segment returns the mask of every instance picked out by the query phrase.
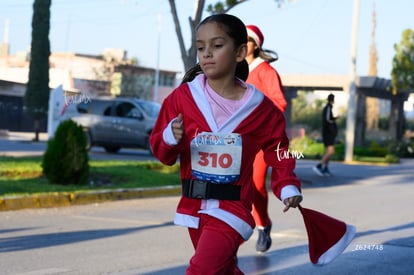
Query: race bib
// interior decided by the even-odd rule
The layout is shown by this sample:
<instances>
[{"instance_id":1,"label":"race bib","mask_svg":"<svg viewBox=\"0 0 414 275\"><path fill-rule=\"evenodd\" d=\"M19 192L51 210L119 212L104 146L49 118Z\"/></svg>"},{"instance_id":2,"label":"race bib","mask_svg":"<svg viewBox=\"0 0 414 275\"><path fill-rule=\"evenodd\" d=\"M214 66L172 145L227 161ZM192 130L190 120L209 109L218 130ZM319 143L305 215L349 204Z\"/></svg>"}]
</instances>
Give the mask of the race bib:
<instances>
[{"instance_id":1,"label":"race bib","mask_svg":"<svg viewBox=\"0 0 414 275\"><path fill-rule=\"evenodd\" d=\"M192 173L195 178L199 180L203 180L218 183L231 183L239 179L241 163L242 149L242 142L241 135L233 133L227 134L204 132L197 135L191 142L191 157Z\"/></svg>"}]
</instances>

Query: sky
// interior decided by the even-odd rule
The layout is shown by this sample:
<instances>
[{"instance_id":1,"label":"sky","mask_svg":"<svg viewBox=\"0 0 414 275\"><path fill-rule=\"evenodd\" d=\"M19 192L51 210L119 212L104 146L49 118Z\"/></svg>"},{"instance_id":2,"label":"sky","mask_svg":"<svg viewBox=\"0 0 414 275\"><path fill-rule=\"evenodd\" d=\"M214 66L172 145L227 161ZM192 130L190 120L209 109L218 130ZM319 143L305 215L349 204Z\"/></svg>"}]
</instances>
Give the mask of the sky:
<instances>
[{"instance_id":1,"label":"sky","mask_svg":"<svg viewBox=\"0 0 414 275\"><path fill-rule=\"evenodd\" d=\"M52 52L71 52L97 55L102 53L105 48L118 48L126 50L129 58L136 57L141 66L171 70L182 73L184 70L168 0L52 0L51 15L50 43ZM229 13L237 16L246 24L253 24L260 27L265 37L263 47L277 52L280 59L272 64L281 74L326 74L345 75L351 72L351 48L354 0L303 0L287 1L280 7L272 0L250 0L232 9ZM372 42L372 14L375 3L377 25L375 31L375 41L378 53L378 76L390 79L391 63L395 54L394 45L400 43L403 31L409 28L414 30L414 21L413 16L414 0L359 0L356 71L359 76L368 75L369 49ZM31 40L32 0L0 0L0 40L8 40L11 54L29 49ZM190 33L188 18L194 14L194 0L176 0L178 13L187 48L189 47ZM8 37L5 37L6 20L9 25ZM217 0L206 0L207 5ZM204 11L203 18L209 15Z\"/></svg>"}]
</instances>

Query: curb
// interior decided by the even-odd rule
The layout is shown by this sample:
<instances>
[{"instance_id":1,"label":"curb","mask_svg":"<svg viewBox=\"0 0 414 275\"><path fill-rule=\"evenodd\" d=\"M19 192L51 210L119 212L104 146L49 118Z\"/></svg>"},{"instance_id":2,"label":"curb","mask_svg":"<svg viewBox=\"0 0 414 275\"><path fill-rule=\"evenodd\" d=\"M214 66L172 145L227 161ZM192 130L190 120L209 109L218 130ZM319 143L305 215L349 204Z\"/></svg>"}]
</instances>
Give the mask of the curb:
<instances>
[{"instance_id":1,"label":"curb","mask_svg":"<svg viewBox=\"0 0 414 275\"><path fill-rule=\"evenodd\" d=\"M166 187L148 188L122 189L96 191L76 193L59 193L44 195L21 196L17 197L0 197L0 211L5 211L18 210L30 208L49 208L97 203L121 200L167 196L181 195L181 186L164 186Z\"/></svg>"}]
</instances>

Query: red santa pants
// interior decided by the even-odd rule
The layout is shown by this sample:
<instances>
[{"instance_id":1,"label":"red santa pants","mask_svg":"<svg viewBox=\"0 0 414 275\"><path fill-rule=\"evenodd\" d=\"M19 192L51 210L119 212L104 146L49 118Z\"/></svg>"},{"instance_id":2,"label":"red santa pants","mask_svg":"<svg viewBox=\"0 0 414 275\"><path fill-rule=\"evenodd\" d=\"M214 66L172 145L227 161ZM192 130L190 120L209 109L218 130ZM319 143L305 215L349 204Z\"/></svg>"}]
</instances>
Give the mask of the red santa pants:
<instances>
[{"instance_id":1,"label":"red santa pants","mask_svg":"<svg viewBox=\"0 0 414 275\"><path fill-rule=\"evenodd\" d=\"M260 151L256 156L254 161L253 168L253 179L255 187L255 191L253 205L253 211L252 211L255 222L257 226L261 226L265 227L271 225L271 221L268 212L268 192L266 188L266 179L267 171L268 167L264 160L263 151Z\"/></svg>"},{"instance_id":2,"label":"red santa pants","mask_svg":"<svg viewBox=\"0 0 414 275\"><path fill-rule=\"evenodd\" d=\"M190 261L190 264L185 274L200 275L212 274L217 275L244 274L237 266L237 251L243 240L238 232L222 221L208 215L202 213L200 220L199 228L197 229L189 228L189 232L195 251L195 252Z\"/></svg>"}]
</instances>

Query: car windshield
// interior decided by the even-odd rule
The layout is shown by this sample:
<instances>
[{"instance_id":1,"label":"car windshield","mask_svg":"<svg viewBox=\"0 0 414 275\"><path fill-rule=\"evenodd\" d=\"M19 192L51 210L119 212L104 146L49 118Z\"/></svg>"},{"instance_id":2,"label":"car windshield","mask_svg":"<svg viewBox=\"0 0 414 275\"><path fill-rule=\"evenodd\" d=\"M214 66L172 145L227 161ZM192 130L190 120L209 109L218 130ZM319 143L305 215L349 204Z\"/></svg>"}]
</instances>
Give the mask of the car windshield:
<instances>
[{"instance_id":1,"label":"car windshield","mask_svg":"<svg viewBox=\"0 0 414 275\"><path fill-rule=\"evenodd\" d=\"M137 103L144 111L147 115L153 118L157 118L158 115L160 110L161 105L155 102L147 101L137 101Z\"/></svg>"}]
</instances>

